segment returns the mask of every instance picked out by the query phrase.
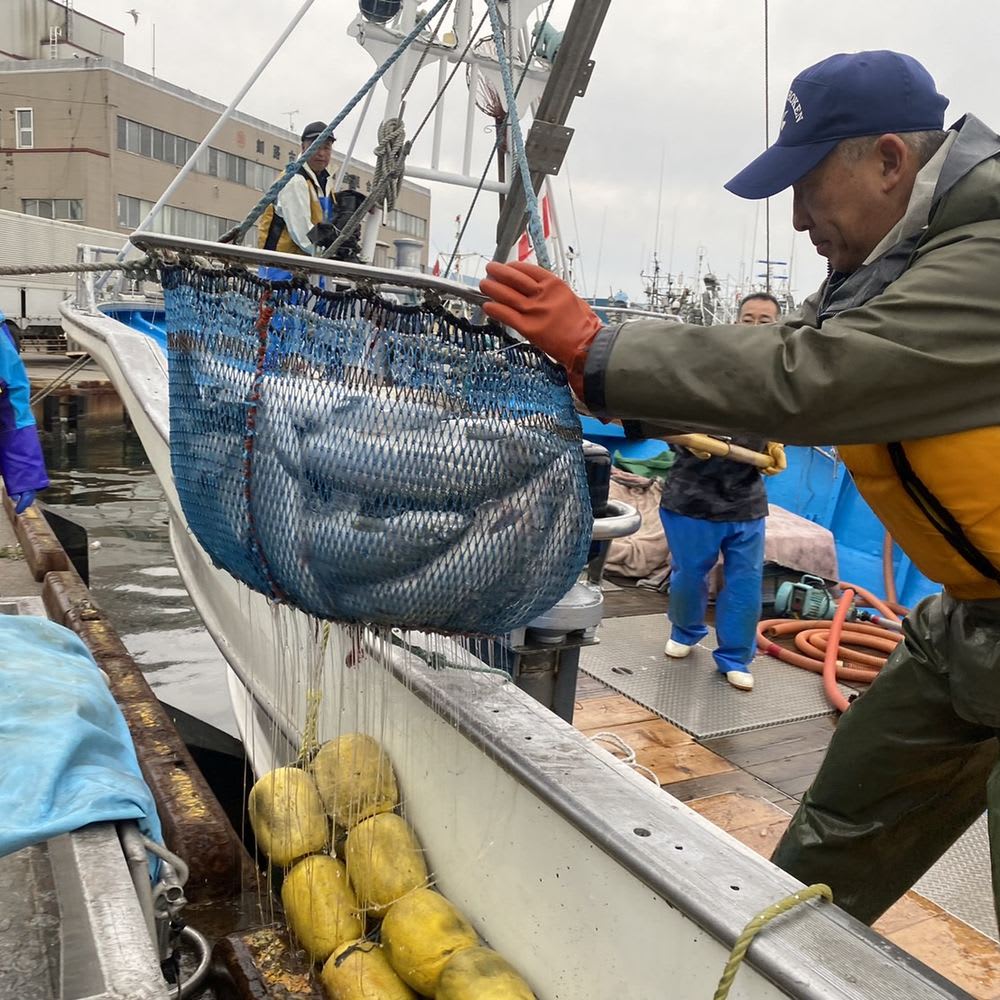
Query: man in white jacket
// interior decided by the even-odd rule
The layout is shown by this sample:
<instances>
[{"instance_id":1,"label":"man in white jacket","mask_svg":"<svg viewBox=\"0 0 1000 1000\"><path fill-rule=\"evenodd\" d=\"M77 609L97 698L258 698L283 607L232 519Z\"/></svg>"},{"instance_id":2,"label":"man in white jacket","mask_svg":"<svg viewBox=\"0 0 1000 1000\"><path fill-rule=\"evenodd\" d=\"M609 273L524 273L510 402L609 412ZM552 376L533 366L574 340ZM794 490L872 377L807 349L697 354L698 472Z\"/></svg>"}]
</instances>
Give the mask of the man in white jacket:
<instances>
[{"instance_id":1,"label":"man in white jacket","mask_svg":"<svg viewBox=\"0 0 1000 1000\"><path fill-rule=\"evenodd\" d=\"M310 235L318 224L332 224L335 199L333 188L335 181L328 170L335 138L331 136L308 159L280 192L275 202L267 207L258 221L258 248L287 253L314 255L323 244L316 244ZM325 122L315 121L306 126L301 136L303 153L326 128ZM263 276L278 280L289 277L291 273L275 268L266 268ZM336 235L330 228L331 237Z\"/></svg>"}]
</instances>

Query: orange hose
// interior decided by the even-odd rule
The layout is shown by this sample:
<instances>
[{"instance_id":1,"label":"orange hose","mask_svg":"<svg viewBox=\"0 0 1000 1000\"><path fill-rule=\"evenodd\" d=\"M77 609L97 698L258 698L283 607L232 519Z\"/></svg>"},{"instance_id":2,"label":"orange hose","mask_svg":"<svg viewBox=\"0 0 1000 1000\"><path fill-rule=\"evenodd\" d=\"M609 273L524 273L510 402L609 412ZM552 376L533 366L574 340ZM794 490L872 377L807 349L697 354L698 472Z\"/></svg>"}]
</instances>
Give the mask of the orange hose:
<instances>
[{"instance_id":1,"label":"orange hose","mask_svg":"<svg viewBox=\"0 0 1000 1000\"><path fill-rule=\"evenodd\" d=\"M883 587L888 605L896 604L898 600L895 583L893 560L893 539L889 531L885 530L884 534L882 559L883 581Z\"/></svg>"},{"instance_id":2,"label":"orange hose","mask_svg":"<svg viewBox=\"0 0 1000 1000\"><path fill-rule=\"evenodd\" d=\"M891 607L885 602L876 597L866 589L855 584L841 581L837 584L842 590L851 589L861 599L860 602L867 606L875 608L887 618L898 621L900 620L900 615Z\"/></svg>"},{"instance_id":3,"label":"orange hose","mask_svg":"<svg viewBox=\"0 0 1000 1000\"><path fill-rule=\"evenodd\" d=\"M891 639L886 635L871 635L856 631L845 625L843 632L843 642L851 645L841 644L838 649L839 658L854 665L865 665L877 671L885 664L887 657L895 648L901 638ZM829 628L821 627L796 634L795 639L796 646L808 656L815 648L824 658L830 642ZM855 650L851 646L861 646L876 650L887 655L880 656Z\"/></svg>"},{"instance_id":4,"label":"orange hose","mask_svg":"<svg viewBox=\"0 0 1000 1000\"><path fill-rule=\"evenodd\" d=\"M836 682L842 681L867 684L872 682L902 638L900 616L908 613L908 609L894 602L882 601L865 588L842 581L838 586L844 591L833 620L766 619L758 623L757 642L759 650L792 665L822 675L825 695L839 712L845 711L850 704L840 692ZM846 621L850 608L855 603L877 609L885 625ZM772 640L786 636L793 636L796 650L787 649ZM863 646L868 653L852 647Z\"/></svg>"},{"instance_id":5,"label":"orange hose","mask_svg":"<svg viewBox=\"0 0 1000 1000\"><path fill-rule=\"evenodd\" d=\"M855 592L848 587L844 592L830 627L828 646L824 659L822 675L824 692L828 700L841 714L848 709L850 704L837 687L837 654L845 620L854 600Z\"/></svg>"},{"instance_id":6,"label":"orange hose","mask_svg":"<svg viewBox=\"0 0 1000 1000\"><path fill-rule=\"evenodd\" d=\"M773 637L788 635L829 625L829 621L804 621L784 619L770 619L758 623L758 649L792 665L818 673L822 673L822 660L780 646L772 641ZM869 683L877 676L877 671L870 668L853 667L841 662L837 666L837 675L840 680Z\"/></svg>"}]
</instances>

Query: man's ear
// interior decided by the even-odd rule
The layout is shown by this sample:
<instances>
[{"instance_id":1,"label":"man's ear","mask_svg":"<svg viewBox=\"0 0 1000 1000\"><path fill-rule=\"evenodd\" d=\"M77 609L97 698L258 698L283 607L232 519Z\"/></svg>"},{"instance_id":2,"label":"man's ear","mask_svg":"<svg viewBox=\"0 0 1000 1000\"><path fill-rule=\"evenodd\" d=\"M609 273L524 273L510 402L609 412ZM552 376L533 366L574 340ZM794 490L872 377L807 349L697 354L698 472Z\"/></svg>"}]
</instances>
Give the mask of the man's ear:
<instances>
[{"instance_id":1,"label":"man's ear","mask_svg":"<svg viewBox=\"0 0 1000 1000\"><path fill-rule=\"evenodd\" d=\"M898 134L889 133L882 135L875 143L874 154L878 160L880 169L881 187L884 193L888 193L892 191L909 176L916 173L913 169L913 154Z\"/></svg>"}]
</instances>

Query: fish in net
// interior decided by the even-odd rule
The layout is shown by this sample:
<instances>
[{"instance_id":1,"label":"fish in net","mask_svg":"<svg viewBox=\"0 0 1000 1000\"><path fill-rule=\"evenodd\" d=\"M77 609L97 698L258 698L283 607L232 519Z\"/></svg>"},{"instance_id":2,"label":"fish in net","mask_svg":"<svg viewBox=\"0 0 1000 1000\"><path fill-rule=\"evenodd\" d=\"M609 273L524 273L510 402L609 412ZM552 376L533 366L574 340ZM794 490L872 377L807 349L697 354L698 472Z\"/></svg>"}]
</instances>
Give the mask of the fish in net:
<instances>
[{"instance_id":1,"label":"fish in net","mask_svg":"<svg viewBox=\"0 0 1000 1000\"><path fill-rule=\"evenodd\" d=\"M319 290L302 280L267 281L240 269L219 269L186 262L162 269L169 342L171 452L174 478L189 527L215 563L258 592L324 619L460 634L498 635L522 626L558 602L579 575L588 551L593 516L582 457L580 428L562 370L528 345L510 343L498 328L472 324L434 304L400 305L368 292Z\"/></svg>"}]
</instances>

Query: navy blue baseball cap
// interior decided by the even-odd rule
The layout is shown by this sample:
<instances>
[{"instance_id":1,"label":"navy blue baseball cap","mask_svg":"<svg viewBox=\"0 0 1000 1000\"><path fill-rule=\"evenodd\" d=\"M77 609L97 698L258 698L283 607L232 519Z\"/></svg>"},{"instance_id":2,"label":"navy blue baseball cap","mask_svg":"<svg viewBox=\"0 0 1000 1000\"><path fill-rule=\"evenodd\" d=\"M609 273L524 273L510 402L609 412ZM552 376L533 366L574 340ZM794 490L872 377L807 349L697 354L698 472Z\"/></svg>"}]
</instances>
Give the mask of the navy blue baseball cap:
<instances>
[{"instance_id":1,"label":"navy blue baseball cap","mask_svg":"<svg viewBox=\"0 0 1000 1000\"><path fill-rule=\"evenodd\" d=\"M327 127L327 123L322 121L314 121L306 126L301 135L301 141L304 143L308 141L310 143L318 137ZM335 136L329 135L328 141L335 142Z\"/></svg>"},{"instance_id":2,"label":"navy blue baseball cap","mask_svg":"<svg viewBox=\"0 0 1000 1000\"><path fill-rule=\"evenodd\" d=\"M754 199L770 197L795 183L818 164L841 140L860 136L942 129L948 99L938 93L932 77L918 61L908 55L886 50L835 54L803 71L794 80L788 93L778 139L724 186L739 197Z\"/></svg>"}]
</instances>

